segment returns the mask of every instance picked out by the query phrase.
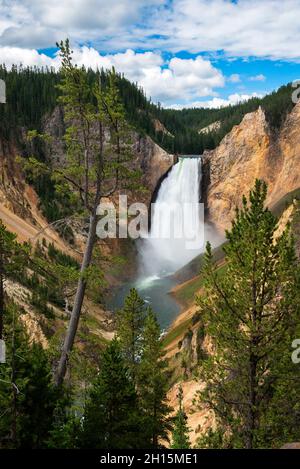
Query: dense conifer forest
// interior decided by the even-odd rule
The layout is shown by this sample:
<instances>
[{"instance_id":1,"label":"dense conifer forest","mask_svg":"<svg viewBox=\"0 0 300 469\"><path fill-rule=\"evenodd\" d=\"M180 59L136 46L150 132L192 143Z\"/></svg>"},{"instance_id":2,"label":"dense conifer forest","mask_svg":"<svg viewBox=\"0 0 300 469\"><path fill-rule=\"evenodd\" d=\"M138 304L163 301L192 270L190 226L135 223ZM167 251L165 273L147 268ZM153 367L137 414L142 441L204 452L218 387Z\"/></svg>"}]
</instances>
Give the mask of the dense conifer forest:
<instances>
[{"instance_id":1,"label":"dense conifer forest","mask_svg":"<svg viewBox=\"0 0 300 469\"><path fill-rule=\"evenodd\" d=\"M245 114L254 111L260 106L265 110L267 119L273 131L278 129L293 106L293 102L290 98L292 91L290 84L281 87L276 91L262 98L254 98L242 103L218 109L197 108L178 110L166 109L148 99L142 89L136 84L132 83L122 76L118 74L118 85L129 122L142 134L147 134L169 152L183 154L200 154L206 149L214 149L233 126L239 124ZM59 92L57 87L60 78L59 74L52 69L45 69L14 67L10 70L6 70L5 66L0 66L0 78L5 80L7 88L7 105L0 108L1 135L8 137L18 127L39 129L42 125L43 117L54 109ZM98 81L100 74L102 83L107 83L107 73L103 70L96 72L89 70L87 72L90 83ZM213 123L220 121L220 127L215 130L203 133L198 133L201 129ZM165 129L157 128L154 121L158 119Z\"/></svg>"}]
</instances>

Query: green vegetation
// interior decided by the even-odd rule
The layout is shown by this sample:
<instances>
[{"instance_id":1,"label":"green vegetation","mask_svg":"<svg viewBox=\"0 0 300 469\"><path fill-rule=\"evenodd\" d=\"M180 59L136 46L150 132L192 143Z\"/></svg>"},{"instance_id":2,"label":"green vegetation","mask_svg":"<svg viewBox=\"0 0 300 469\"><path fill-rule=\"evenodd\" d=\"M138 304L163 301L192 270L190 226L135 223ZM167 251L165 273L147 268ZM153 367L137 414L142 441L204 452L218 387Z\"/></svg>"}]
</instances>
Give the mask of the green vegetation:
<instances>
[{"instance_id":1,"label":"green vegetation","mask_svg":"<svg viewBox=\"0 0 300 469\"><path fill-rule=\"evenodd\" d=\"M178 289L174 294L175 298L184 306L190 305L194 301L195 295L204 285L204 278L200 275L182 285ZM226 264L218 266L217 271L219 276L223 276L226 272Z\"/></svg>"},{"instance_id":2,"label":"green vegetation","mask_svg":"<svg viewBox=\"0 0 300 469\"><path fill-rule=\"evenodd\" d=\"M161 446L161 438L167 439L167 431L171 430L170 409L165 403L168 379L166 370L167 364L163 357L159 326L154 315L137 295L136 291L132 290L124 306L124 317L120 311L119 326L119 337L108 344L99 337L94 342L90 328L97 330L98 322L92 317L84 318L79 336L81 344L80 350L73 350L69 358L72 375L68 376L67 387L54 385L53 360L57 360L57 348L53 342L48 351L29 340L27 329L19 316L25 311L10 300L5 306L3 337L7 345L7 360L0 368L0 402L1 408L0 431L0 448L103 448L107 449L124 448L157 448ZM73 259L66 257L51 245L49 258L44 257L46 246L38 246L35 251L26 251L27 256L19 258L18 272L26 272L26 266L36 267L36 271L28 270L23 282L32 287L34 296L38 294L42 285L38 283L47 270L56 266L58 259L63 263L58 266L71 268L75 267ZM135 367L126 367L131 358L131 343L126 338L133 337L135 342L133 358ZM6 251L8 266L15 260L15 250ZM52 283L44 277L44 288ZM7 278L14 277L13 272L6 271ZM134 326L130 332L130 317ZM7 233L3 227L3 238ZM9 241L14 243L13 237L9 237ZM139 333L135 334L137 324ZM99 353L101 346L105 351ZM86 353L91 354L86 360ZM39 303L36 308L41 309Z\"/></svg>"},{"instance_id":3,"label":"green vegetation","mask_svg":"<svg viewBox=\"0 0 300 469\"><path fill-rule=\"evenodd\" d=\"M254 189L250 192L249 201L244 197L242 209L238 210L230 231L226 233L228 242L224 247L226 265L226 275L220 277L213 261L211 246L207 245L206 260L202 273L205 280L203 291L197 302L204 325L205 334L209 336L214 353L207 356L199 368L199 375L206 384L205 389L198 394L200 408L207 406L214 411L217 421L217 428L198 440L200 447L249 448L278 447L286 441L297 441L299 437L298 399L300 380L291 358L291 343L299 334L299 268L295 254L294 242L289 224L280 236L275 236L278 220L268 209L264 208L267 191L265 183L257 180Z\"/></svg>"},{"instance_id":4,"label":"green vegetation","mask_svg":"<svg viewBox=\"0 0 300 469\"><path fill-rule=\"evenodd\" d=\"M166 403L166 395L168 388L167 361L164 359L163 346L160 339L161 331L156 317L151 309L146 307L145 303L138 295L136 289L131 289L128 296L125 301L124 307L118 314L117 329L117 333L125 363L129 370L132 381L135 385L138 395L138 404L142 422L144 440L149 448L157 448L161 445L160 440L168 440L167 432L171 429L171 422L169 414L171 410Z\"/></svg>"},{"instance_id":5,"label":"green vegetation","mask_svg":"<svg viewBox=\"0 0 300 469\"><path fill-rule=\"evenodd\" d=\"M167 373L168 363L164 358L164 354L160 339L161 331L156 317L150 308L145 319L143 334L142 349L141 359L138 372L138 386L144 426L146 435L146 439L150 448L159 448L161 440L168 440L168 432L172 428L170 416L171 409L166 402L166 395L168 388L168 377Z\"/></svg>"},{"instance_id":6,"label":"green vegetation","mask_svg":"<svg viewBox=\"0 0 300 469\"><path fill-rule=\"evenodd\" d=\"M5 279L15 276L15 272L17 272L23 268L25 268L27 263L29 248L26 244L22 245L16 241L16 235L7 231L1 219L0 222L0 341L3 337L3 331L5 316Z\"/></svg>"},{"instance_id":7,"label":"green vegetation","mask_svg":"<svg viewBox=\"0 0 300 469\"><path fill-rule=\"evenodd\" d=\"M79 427L78 447L108 449L158 448L162 446L162 440L168 440L167 433L172 427L169 415L171 410L166 403L167 381L166 362L163 358L162 345L160 339L160 329L155 316L150 309L146 309L145 304L138 296L136 291L132 289L127 298L123 310L118 313L117 337L107 347L100 358L100 372L94 380L90 389L84 411L84 418Z\"/></svg>"},{"instance_id":8,"label":"green vegetation","mask_svg":"<svg viewBox=\"0 0 300 469\"><path fill-rule=\"evenodd\" d=\"M93 385L89 394L89 398L85 407L81 443L84 448L121 449L128 448L136 448L140 446L142 442L142 422L138 411L137 400L137 395L134 384L129 377L129 371L123 358L120 344L115 338L107 347L102 356L100 373L94 381Z\"/></svg>"},{"instance_id":9,"label":"green vegetation","mask_svg":"<svg viewBox=\"0 0 300 469\"><path fill-rule=\"evenodd\" d=\"M126 118L135 129L142 135L149 135L164 148L172 153L201 154L204 149L211 149L216 147L224 136L231 130L233 126L239 124L245 114L254 111L260 106L265 110L267 119L274 130L280 127L286 115L294 107L290 96L293 90L290 84L284 86L263 98L252 98L246 102L219 109L211 109L201 108L177 110L165 109L158 105L153 104L136 84L130 83L124 76L118 75L118 87L126 112ZM6 80L7 90L7 105L0 108L1 134L7 138L16 133L16 129L22 126L31 129L43 130L43 117L52 112L56 104L59 93L57 86L61 81L61 75L53 70L24 68L13 67L9 72L4 66L0 66L0 78ZM102 70L97 72L88 69L87 74L89 85L99 82L99 77L105 87L109 81L109 73ZM221 124L219 129L206 133L199 133L199 130L219 120ZM165 132L157 131L155 127L155 119L159 120L171 135ZM39 144L35 151L43 156L44 152L43 145ZM22 143L21 133L17 132L18 140ZM24 148L25 156L28 149Z\"/></svg>"},{"instance_id":10,"label":"green vegetation","mask_svg":"<svg viewBox=\"0 0 300 469\"><path fill-rule=\"evenodd\" d=\"M139 187L139 173L130 167L131 155L129 136L129 127L118 87L120 79L113 70L105 74L100 72L95 74L75 65L72 58L72 53L68 39L57 44L61 60L60 78L57 87L59 91L58 103L63 113L64 140L66 153L66 160L64 164L53 167L39 157L29 157L24 164L24 169L33 181L42 178L50 179L54 184L53 200L60 201L68 199L68 209L73 211L72 217L81 220L81 226L86 225L86 241L78 274L72 310L56 372L56 385L62 385L67 369L68 357L72 350L78 328L83 303L88 287L95 289L99 288L103 278L99 257L96 267L93 261L94 248L96 244L97 210L102 198L112 196L122 188L133 189ZM47 144L51 139L48 134L40 132L38 128L28 133L28 140L34 143ZM69 227L69 217L63 210L63 220L59 220L60 227ZM75 273L76 268L67 266L68 272ZM105 140L105 132L109 132L109 138ZM58 200L54 194L59 194Z\"/></svg>"},{"instance_id":11,"label":"green vegetation","mask_svg":"<svg viewBox=\"0 0 300 469\"><path fill-rule=\"evenodd\" d=\"M136 384L136 377L142 351L142 333L147 310L145 303L139 296L135 289L131 289L129 294L125 300L123 309L117 312L117 325L118 335L122 349L124 350L124 360Z\"/></svg>"},{"instance_id":12,"label":"green vegetation","mask_svg":"<svg viewBox=\"0 0 300 469\"><path fill-rule=\"evenodd\" d=\"M105 449L158 448L167 443L167 435L172 434L172 448L181 449L190 447L188 428L180 394L178 412L172 420L165 396L170 385L171 371L163 353L163 347L187 331L184 337L189 340L195 325L197 337L197 363L191 368L189 349L181 357L181 369L195 371L206 386L197 396L198 406L214 409L218 426L200 437L199 447L248 448L280 447L286 441L298 440L300 436L298 415L300 383L295 366L291 360L291 342L299 333L299 269L295 256L293 239L289 225L279 237L274 238L278 220L265 206L266 186L258 181L250 196L250 202L244 199L242 209L238 211L224 246L226 268L215 263L209 245L206 253L198 300L199 312L176 328L161 342L160 329L154 314L132 289L122 309L118 314L116 339L109 343L91 334L91 329L97 329L97 321L89 316L84 320L78 337L84 345L84 350L73 350L70 356L72 374L67 379L68 389L54 386L52 363L58 357L52 345L48 351L30 342L20 316L22 309L11 301L5 303L4 338L7 344L7 363L0 366L0 401L2 412L0 422L0 448L100 448ZM27 245L25 251L18 244L18 275L12 270L6 272L7 278L17 279L21 272L26 272L23 281L41 293L42 282L50 288L52 273L57 271L56 282L60 286L60 271L66 280L66 271L78 272L77 262L60 252L52 245L41 244L33 251ZM8 267L16 261L13 236L8 238L3 227L3 236L11 247L5 251ZM203 342L208 335L214 354L206 353L202 348ZM299 230L299 208L292 222L293 230ZM90 345L86 344L89 334Z\"/></svg>"},{"instance_id":13,"label":"green vegetation","mask_svg":"<svg viewBox=\"0 0 300 469\"><path fill-rule=\"evenodd\" d=\"M171 343L177 338L178 338L188 329L192 322L192 320L191 319L187 319L187 320L181 323L176 327L172 328L166 335L163 339L163 346L166 347Z\"/></svg>"},{"instance_id":14,"label":"green vegetation","mask_svg":"<svg viewBox=\"0 0 300 469\"><path fill-rule=\"evenodd\" d=\"M195 258L188 264L175 273L175 277L183 283L179 287L174 294L175 298L184 306L188 306L193 302L195 294L203 285L203 277L198 275L199 271L203 268L205 260L205 254L201 254ZM285 195L280 199L269 209L275 216L279 217L283 214L284 210L292 204L294 200L300 200L300 189L295 189ZM225 254L224 249L227 242L226 240L224 243L212 250L213 259L215 263L219 264L224 263ZM222 275L225 271L225 264L218 266L218 272ZM195 277L190 280L187 280L192 277Z\"/></svg>"},{"instance_id":15,"label":"green vegetation","mask_svg":"<svg viewBox=\"0 0 300 469\"><path fill-rule=\"evenodd\" d=\"M67 396L62 389L55 388L52 380L51 365L46 352L38 344L30 344L26 333L20 322L19 316L20 312L16 305L10 303L7 308L4 332L4 336L7 346L7 362L0 365L0 405L1 409L0 430L0 448L24 448L31 449L47 447L47 443L55 418L56 409L67 402Z\"/></svg>"}]
</instances>

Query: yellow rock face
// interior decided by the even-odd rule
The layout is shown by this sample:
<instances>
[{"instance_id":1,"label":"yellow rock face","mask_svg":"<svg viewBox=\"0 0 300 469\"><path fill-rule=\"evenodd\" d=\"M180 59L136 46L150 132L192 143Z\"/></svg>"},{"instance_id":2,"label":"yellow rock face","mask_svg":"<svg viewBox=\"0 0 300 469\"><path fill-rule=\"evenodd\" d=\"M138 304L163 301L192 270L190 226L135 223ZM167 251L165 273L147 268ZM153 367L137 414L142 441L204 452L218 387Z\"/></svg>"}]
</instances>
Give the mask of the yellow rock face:
<instances>
[{"instance_id":1,"label":"yellow rock face","mask_svg":"<svg viewBox=\"0 0 300 469\"><path fill-rule=\"evenodd\" d=\"M177 383L172 387L168 393L168 403L174 410L175 414L178 410L178 397L179 387L182 386L183 396L183 406L187 419L187 424L190 430L189 436L190 442L193 447L196 443L198 438L210 429L214 429L215 425L215 419L213 413L208 409L199 409L197 405L197 392L204 389L204 383L197 380L191 380L189 381L184 381L181 383Z\"/></svg>"},{"instance_id":2,"label":"yellow rock face","mask_svg":"<svg viewBox=\"0 0 300 469\"><path fill-rule=\"evenodd\" d=\"M268 184L269 188L267 203L271 206L281 199L285 194L300 187L300 134L299 130L300 116L300 102L294 108L287 118L281 130L276 135L270 131L264 112L261 108L254 112L245 115L241 123L233 128L231 132L227 134L216 149L204 152L204 163L208 176L208 182L206 191L208 218L218 229L222 230L229 227L234 214L235 207L240 205L243 193L247 195L253 185L256 178L264 179Z\"/></svg>"}]
</instances>

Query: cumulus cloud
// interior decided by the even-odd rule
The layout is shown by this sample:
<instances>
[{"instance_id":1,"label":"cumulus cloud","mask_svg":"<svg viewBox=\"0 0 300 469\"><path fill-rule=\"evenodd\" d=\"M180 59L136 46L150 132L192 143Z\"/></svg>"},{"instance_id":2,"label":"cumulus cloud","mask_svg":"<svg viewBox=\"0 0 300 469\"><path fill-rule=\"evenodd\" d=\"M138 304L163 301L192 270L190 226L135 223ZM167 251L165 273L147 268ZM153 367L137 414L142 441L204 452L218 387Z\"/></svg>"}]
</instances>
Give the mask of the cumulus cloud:
<instances>
[{"instance_id":1,"label":"cumulus cloud","mask_svg":"<svg viewBox=\"0 0 300 469\"><path fill-rule=\"evenodd\" d=\"M224 86L225 80L222 72L213 66L209 60L204 60L200 55L193 59L183 59L174 57L165 65L161 54L153 52L136 53L132 50L128 50L124 53L120 53L103 56L93 48L84 47L74 50L74 59L77 64L89 66L95 69L100 68L108 69L114 66L116 70L122 73L129 79L139 84L154 101L160 101L164 106L178 98L188 102L193 99L213 95L217 93L213 89Z\"/></svg>"},{"instance_id":2,"label":"cumulus cloud","mask_svg":"<svg viewBox=\"0 0 300 469\"><path fill-rule=\"evenodd\" d=\"M250 56L265 57L273 59L287 59L299 61L299 51L298 44L300 37L300 25L298 19L298 13L300 5L299 0L269 0L265 1L257 0L242 0L238 1L216 0L209 1L205 0L174 0L172 9L168 10L168 22L161 14L156 20L155 27L164 31L164 46L176 51L179 47L194 53L200 50L211 51L223 50L228 57L235 56L246 57Z\"/></svg>"},{"instance_id":3,"label":"cumulus cloud","mask_svg":"<svg viewBox=\"0 0 300 469\"><path fill-rule=\"evenodd\" d=\"M0 0L0 63L4 62L9 66L16 62L31 65L60 67L58 57L51 58L37 50L55 46L56 41L69 37L74 47L74 57L77 63L92 67L115 68L129 79L136 82L144 88L148 96L166 106L178 103L182 107L191 105L220 106L230 103L236 95L232 95L225 99L219 98L218 89L233 82L241 92L241 77L237 72L225 78L212 59L221 56L230 61L238 57L255 57L300 62L298 47L300 36L300 25L297 14L300 6L300 0L241 0L237 1L221 0L109 0L51 0ZM265 76L261 74L248 77L247 82L264 82ZM183 58L182 51L190 52L193 58ZM210 58L203 59L202 51ZM249 93L238 97L250 96ZM167 60L163 57L173 57ZM200 100L207 97L207 101Z\"/></svg>"},{"instance_id":4,"label":"cumulus cloud","mask_svg":"<svg viewBox=\"0 0 300 469\"><path fill-rule=\"evenodd\" d=\"M13 65L35 66L40 67L49 67L53 66L57 67L58 63L57 59L53 60L53 59L45 54L38 53L38 51L34 49L25 49L18 47L11 47L7 46L1 47L0 45L0 63L5 64L8 69Z\"/></svg>"},{"instance_id":5,"label":"cumulus cloud","mask_svg":"<svg viewBox=\"0 0 300 469\"><path fill-rule=\"evenodd\" d=\"M174 52L185 50L193 53L223 51L227 57L245 57L252 56L299 61L300 24L298 18L300 0L242 0L238 1L216 0L121 0L58 0L0 0L1 15L0 28L0 45L39 48L52 47L56 41L67 36L75 43L92 45L100 50L123 51L128 48L151 49L162 49Z\"/></svg>"},{"instance_id":6,"label":"cumulus cloud","mask_svg":"<svg viewBox=\"0 0 300 469\"><path fill-rule=\"evenodd\" d=\"M167 105L179 98L187 103L197 98L216 95L215 88L223 87L225 82L222 72L213 66L210 61L198 56L193 59L182 59L174 57L166 65L160 53L150 51L138 53L130 49L121 53L103 55L93 48L85 46L78 48L74 48L73 61L80 66L84 65L93 69L109 69L113 67L119 72L124 74L130 80L138 83L154 101L161 101L163 105ZM60 64L58 55L52 58L33 49L26 49L5 46L0 48L0 59L9 67L14 64L45 66L59 68Z\"/></svg>"},{"instance_id":7,"label":"cumulus cloud","mask_svg":"<svg viewBox=\"0 0 300 469\"><path fill-rule=\"evenodd\" d=\"M141 20L148 13L149 7L158 8L165 0L121 0L112 0L108 2L104 0L54 0L50 1L46 0L0 0L1 15L4 21L10 22L7 28L2 29L2 33L0 37L0 44L32 48L54 47L55 42L68 36L75 42L87 42L100 39L107 41L114 37L120 39L128 34L131 36L135 36L133 25Z\"/></svg>"},{"instance_id":8,"label":"cumulus cloud","mask_svg":"<svg viewBox=\"0 0 300 469\"><path fill-rule=\"evenodd\" d=\"M197 97L202 97L217 94L213 89L224 86L224 76L219 70L212 66L211 62L199 56L194 59L188 59L172 58L169 63L167 68L153 68L147 71L140 80L140 83L148 93L152 97L163 102L165 106L169 102L179 98L188 102Z\"/></svg>"}]
</instances>

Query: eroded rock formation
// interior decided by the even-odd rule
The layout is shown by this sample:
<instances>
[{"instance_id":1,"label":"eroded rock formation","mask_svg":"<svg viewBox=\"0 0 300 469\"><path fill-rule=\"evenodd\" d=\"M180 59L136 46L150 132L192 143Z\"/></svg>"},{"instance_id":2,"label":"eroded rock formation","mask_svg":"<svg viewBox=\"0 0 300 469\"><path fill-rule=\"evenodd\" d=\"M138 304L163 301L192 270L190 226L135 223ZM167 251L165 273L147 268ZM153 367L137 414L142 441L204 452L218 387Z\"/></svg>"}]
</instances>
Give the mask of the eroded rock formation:
<instances>
[{"instance_id":1,"label":"eroded rock formation","mask_svg":"<svg viewBox=\"0 0 300 469\"><path fill-rule=\"evenodd\" d=\"M268 205L272 206L288 193L300 187L300 135L299 131L300 107L299 102L287 117L280 131L276 132L271 130L266 120L264 112L261 108L254 112L245 115L241 123L233 128L231 132L227 134L216 149L204 152L204 188L203 197L207 207L207 218L221 230L228 227L234 215L235 207L241 203L242 194L246 194L253 185L256 178L264 179L269 185Z\"/></svg>"},{"instance_id":2,"label":"eroded rock formation","mask_svg":"<svg viewBox=\"0 0 300 469\"><path fill-rule=\"evenodd\" d=\"M175 161L174 155L168 153L158 145L148 136L140 136L137 132L133 131L131 136L132 148L132 155L133 159L132 163L135 169L140 169L143 175L141 183L150 191L146 197L146 201L149 203L151 199L151 195L162 176L168 171ZM44 119L44 132L48 133L52 138L51 143L51 147L46 148L46 153L47 157L54 164L63 165L65 161L66 155L63 139L65 128L63 113L58 105L51 114ZM105 133L105 137L109 138L108 133ZM144 193L143 198L145 199Z\"/></svg>"}]
</instances>

